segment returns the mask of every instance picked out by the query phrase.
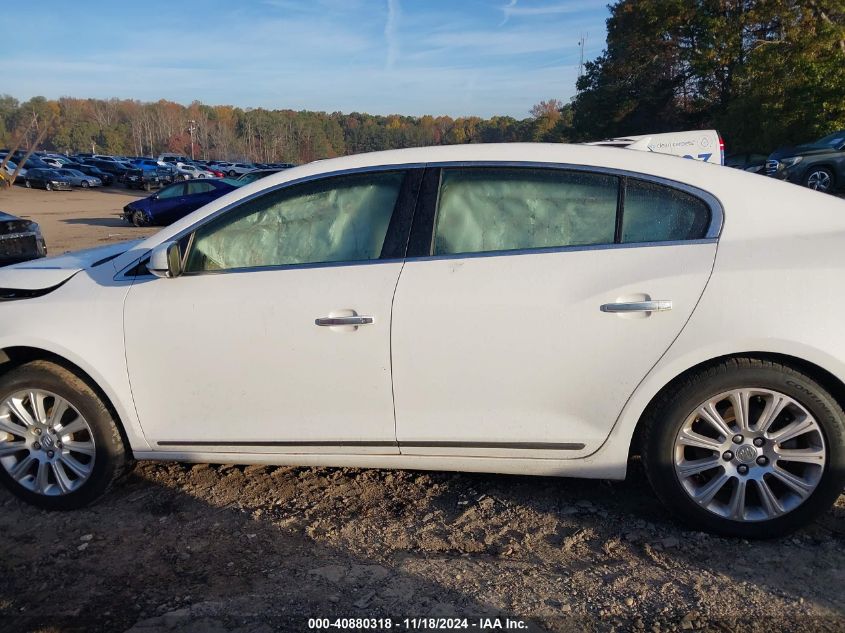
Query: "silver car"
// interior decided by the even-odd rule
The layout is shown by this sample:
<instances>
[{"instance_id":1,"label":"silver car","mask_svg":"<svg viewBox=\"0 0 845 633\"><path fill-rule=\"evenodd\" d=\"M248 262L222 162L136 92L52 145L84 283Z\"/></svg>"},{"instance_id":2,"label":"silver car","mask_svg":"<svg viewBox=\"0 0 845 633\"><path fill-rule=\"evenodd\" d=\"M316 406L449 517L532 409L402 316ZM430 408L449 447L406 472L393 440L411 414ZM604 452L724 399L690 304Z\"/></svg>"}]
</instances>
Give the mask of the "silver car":
<instances>
[{"instance_id":1,"label":"silver car","mask_svg":"<svg viewBox=\"0 0 845 633\"><path fill-rule=\"evenodd\" d=\"M75 169L65 168L53 170L60 174L74 186L85 188L102 186L102 182L99 178L84 173Z\"/></svg>"}]
</instances>

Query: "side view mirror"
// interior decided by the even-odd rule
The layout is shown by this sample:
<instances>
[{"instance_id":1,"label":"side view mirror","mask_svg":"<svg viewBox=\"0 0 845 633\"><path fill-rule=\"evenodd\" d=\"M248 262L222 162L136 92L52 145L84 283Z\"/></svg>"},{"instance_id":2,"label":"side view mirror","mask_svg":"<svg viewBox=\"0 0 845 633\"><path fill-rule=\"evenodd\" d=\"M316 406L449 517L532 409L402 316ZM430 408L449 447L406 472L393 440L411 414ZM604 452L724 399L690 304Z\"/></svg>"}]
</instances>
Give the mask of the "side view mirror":
<instances>
[{"instance_id":1,"label":"side view mirror","mask_svg":"<svg viewBox=\"0 0 845 633\"><path fill-rule=\"evenodd\" d=\"M182 256L181 249L177 241L172 241L163 243L157 246L151 251L149 262L147 266L150 273L157 277L164 278L174 278L182 275Z\"/></svg>"}]
</instances>

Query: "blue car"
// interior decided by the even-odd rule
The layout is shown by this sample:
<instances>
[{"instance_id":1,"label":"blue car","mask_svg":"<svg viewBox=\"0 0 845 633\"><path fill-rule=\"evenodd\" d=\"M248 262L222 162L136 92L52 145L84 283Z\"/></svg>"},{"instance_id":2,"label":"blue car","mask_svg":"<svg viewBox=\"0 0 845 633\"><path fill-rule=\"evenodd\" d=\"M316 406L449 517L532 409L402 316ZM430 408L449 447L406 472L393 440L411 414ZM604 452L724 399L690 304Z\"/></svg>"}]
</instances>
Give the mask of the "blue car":
<instances>
[{"instance_id":1,"label":"blue car","mask_svg":"<svg viewBox=\"0 0 845 633\"><path fill-rule=\"evenodd\" d=\"M239 187L242 183L226 179L202 179L175 183L162 189L155 194L132 202L124 207L123 218L136 226L169 225L208 203Z\"/></svg>"}]
</instances>

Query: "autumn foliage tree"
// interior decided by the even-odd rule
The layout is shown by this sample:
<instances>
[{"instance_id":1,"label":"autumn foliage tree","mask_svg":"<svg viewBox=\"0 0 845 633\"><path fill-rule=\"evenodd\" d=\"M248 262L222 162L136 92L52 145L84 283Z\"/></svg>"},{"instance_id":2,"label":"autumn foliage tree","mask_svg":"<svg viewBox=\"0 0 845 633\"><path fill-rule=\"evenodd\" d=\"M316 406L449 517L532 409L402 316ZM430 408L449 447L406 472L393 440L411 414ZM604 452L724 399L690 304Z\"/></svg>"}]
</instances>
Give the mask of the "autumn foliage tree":
<instances>
[{"instance_id":1,"label":"autumn foliage tree","mask_svg":"<svg viewBox=\"0 0 845 633\"><path fill-rule=\"evenodd\" d=\"M575 101L573 127L576 138L589 139L713 126L720 130L732 149L761 151L783 144L809 140L845 126L845 0L619 0L610 7L606 50L586 66Z\"/></svg>"}]
</instances>

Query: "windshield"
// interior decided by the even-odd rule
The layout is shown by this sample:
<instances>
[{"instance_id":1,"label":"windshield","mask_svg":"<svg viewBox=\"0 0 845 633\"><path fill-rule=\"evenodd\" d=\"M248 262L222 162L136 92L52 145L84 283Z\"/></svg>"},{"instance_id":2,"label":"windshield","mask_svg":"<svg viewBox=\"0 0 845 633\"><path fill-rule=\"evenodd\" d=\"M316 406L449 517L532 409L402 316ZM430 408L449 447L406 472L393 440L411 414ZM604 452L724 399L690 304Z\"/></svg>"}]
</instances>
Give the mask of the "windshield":
<instances>
[{"instance_id":1,"label":"windshield","mask_svg":"<svg viewBox=\"0 0 845 633\"><path fill-rule=\"evenodd\" d=\"M255 181L259 179L264 175L259 172L250 172L238 178L236 182L240 185L248 184Z\"/></svg>"}]
</instances>

